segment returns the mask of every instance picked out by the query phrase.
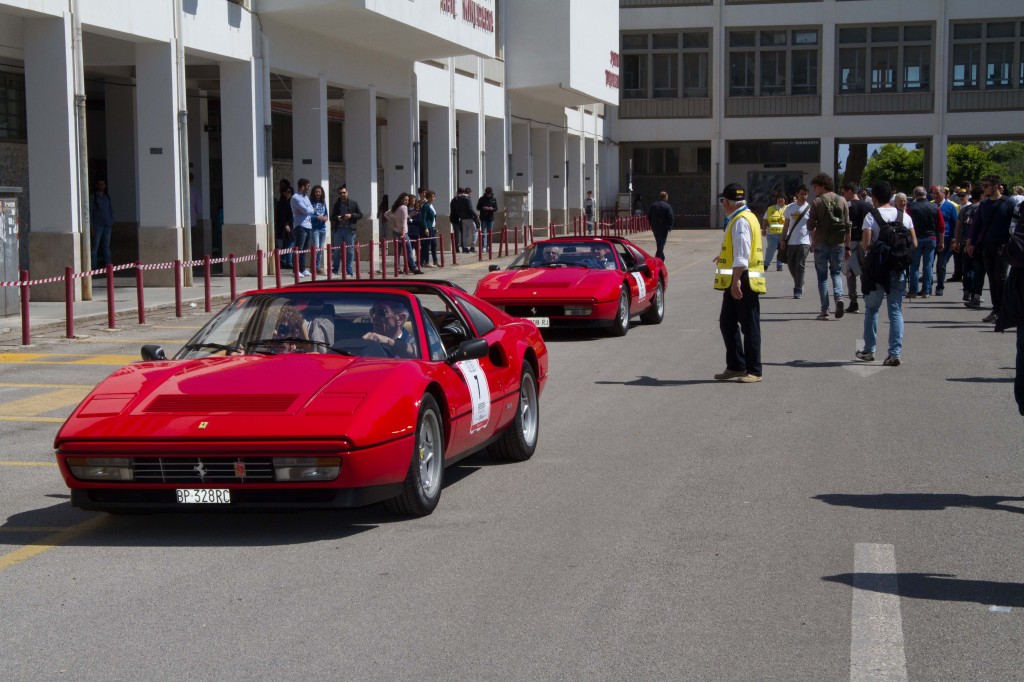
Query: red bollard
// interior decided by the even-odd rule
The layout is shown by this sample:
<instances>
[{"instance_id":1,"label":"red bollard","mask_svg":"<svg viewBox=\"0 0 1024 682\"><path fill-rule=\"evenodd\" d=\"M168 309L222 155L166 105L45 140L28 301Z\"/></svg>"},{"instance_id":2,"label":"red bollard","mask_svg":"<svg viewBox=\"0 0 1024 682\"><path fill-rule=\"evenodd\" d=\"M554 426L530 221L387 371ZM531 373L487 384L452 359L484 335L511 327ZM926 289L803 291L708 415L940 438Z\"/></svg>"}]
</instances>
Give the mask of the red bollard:
<instances>
[{"instance_id":1,"label":"red bollard","mask_svg":"<svg viewBox=\"0 0 1024 682\"><path fill-rule=\"evenodd\" d=\"M262 249L257 249L257 289L261 291L264 287L263 277L264 279L264 253Z\"/></svg>"},{"instance_id":2,"label":"red bollard","mask_svg":"<svg viewBox=\"0 0 1024 682\"><path fill-rule=\"evenodd\" d=\"M280 250L275 248L273 253L276 287L279 288L282 286L281 261L280 258Z\"/></svg>"},{"instance_id":3,"label":"red bollard","mask_svg":"<svg viewBox=\"0 0 1024 682\"><path fill-rule=\"evenodd\" d=\"M393 238L392 241L394 249L394 275L397 279L400 273L400 269L399 240L398 238Z\"/></svg>"},{"instance_id":4,"label":"red bollard","mask_svg":"<svg viewBox=\"0 0 1024 682\"><path fill-rule=\"evenodd\" d=\"M106 264L106 271L107 306L108 320L108 329L116 329L115 310L114 281L113 268L111 264Z\"/></svg>"},{"instance_id":5,"label":"red bollard","mask_svg":"<svg viewBox=\"0 0 1024 682\"><path fill-rule=\"evenodd\" d=\"M293 283L298 284L300 280L299 254L299 250L294 246L292 249L293 277L294 279Z\"/></svg>"},{"instance_id":6,"label":"red bollard","mask_svg":"<svg viewBox=\"0 0 1024 682\"><path fill-rule=\"evenodd\" d=\"M452 264L453 266L457 265L456 246L456 236L453 228L451 235L452 255Z\"/></svg>"},{"instance_id":7,"label":"red bollard","mask_svg":"<svg viewBox=\"0 0 1024 682\"><path fill-rule=\"evenodd\" d=\"M415 241L415 247L414 252L415 258L414 269L420 269L420 265L422 261L422 239L418 237Z\"/></svg>"},{"instance_id":8,"label":"red bollard","mask_svg":"<svg viewBox=\"0 0 1024 682\"><path fill-rule=\"evenodd\" d=\"M339 273L343 281L347 279L347 244L343 241L340 246Z\"/></svg>"},{"instance_id":9,"label":"red bollard","mask_svg":"<svg viewBox=\"0 0 1024 682\"><path fill-rule=\"evenodd\" d=\"M140 261L135 263L137 293L138 321L140 325L146 323L144 288L144 279L142 265Z\"/></svg>"},{"instance_id":10,"label":"red bollard","mask_svg":"<svg viewBox=\"0 0 1024 682\"><path fill-rule=\"evenodd\" d=\"M361 269L360 246L358 242L354 242L354 258L355 268L354 272L357 280L361 279ZM372 274L372 267L371 269L371 276Z\"/></svg>"},{"instance_id":11,"label":"red bollard","mask_svg":"<svg viewBox=\"0 0 1024 682\"><path fill-rule=\"evenodd\" d=\"M374 242L372 239L369 243L368 252L368 260L369 280L375 280L375 268L372 255Z\"/></svg>"},{"instance_id":12,"label":"red bollard","mask_svg":"<svg viewBox=\"0 0 1024 682\"><path fill-rule=\"evenodd\" d=\"M310 248L310 263L309 270L311 274L311 281L317 281L318 271L317 262L317 258L319 250L318 246L312 245Z\"/></svg>"},{"instance_id":13,"label":"red bollard","mask_svg":"<svg viewBox=\"0 0 1024 682\"><path fill-rule=\"evenodd\" d=\"M66 308L66 338L70 339L74 339L74 298L75 294L73 281L74 279L73 272L73 268L69 266L65 268L65 286Z\"/></svg>"},{"instance_id":14,"label":"red bollard","mask_svg":"<svg viewBox=\"0 0 1024 682\"><path fill-rule=\"evenodd\" d=\"M212 311L212 299L211 264L211 260L208 255L204 257L204 310L208 313ZM278 280L280 280L280 274L278 274Z\"/></svg>"},{"instance_id":15,"label":"red bollard","mask_svg":"<svg viewBox=\"0 0 1024 682\"><path fill-rule=\"evenodd\" d=\"M30 326L30 308L29 304L30 300L29 287L28 283L29 279L29 273L26 269L20 271L21 306L22 336L22 345L30 345L31 341Z\"/></svg>"},{"instance_id":16,"label":"red bollard","mask_svg":"<svg viewBox=\"0 0 1024 682\"><path fill-rule=\"evenodd\" d=\"M445 255L444 242L439 232L435 237L436 240L440 258L440 265L442 268L445 267Z\"/></svg>"},{"instance_id":17,"label":"red bollard","mask_svg":"<svg viewBox=\"0 0 1024 682\"><path fill-rule=\"evenodd\" d=\"M488 254L489 260L493 260L494 255L493 252L493 230L488 236Z\"/></svg>"},{"instance_id":18,"label":"red bollard","mask_svg":"<svg viewBox=\"0 0 1024 682\"><path fill-rule=\"evenodd\" d=\"M230 252L228 257L229 267L230 297L231 302L236 300L237 296L236 285L236 271L235 254Z\"/></svg>"},{"instance_id":19,"label":"red bollard","mask_svg":"<svg viewBox=\"0 0 1024 682\"><path fill-rule=\"evenodd\" d=\"M515 255L518 255L519 249L519 226L513 226L514 238L514 246L515 252L514 250Z\"/></svg>"},{"instance_id":20,"label":"red bollard","mask_svg":"<svg viewBox=\"0 0 1024 682\"><path fill-rule=\"evenodd\" d=\"M173 264L174 270L175 307L175 314L177 318L181 318L183 316L182 311L182 265L180 259L176 259Z\"/></svg>"}]
</instances>

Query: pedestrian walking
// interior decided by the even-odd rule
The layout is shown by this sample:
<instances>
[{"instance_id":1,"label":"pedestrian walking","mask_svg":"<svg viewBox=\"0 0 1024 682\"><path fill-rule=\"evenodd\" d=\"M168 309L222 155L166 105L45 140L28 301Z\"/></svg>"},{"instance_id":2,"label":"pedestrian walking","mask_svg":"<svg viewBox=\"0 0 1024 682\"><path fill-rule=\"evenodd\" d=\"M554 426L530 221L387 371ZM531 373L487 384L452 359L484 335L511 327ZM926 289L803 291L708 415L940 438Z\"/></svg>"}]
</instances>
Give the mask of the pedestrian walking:
<instances>
[{"instance_id":1,"label":"pedestrian walking","mask_svg":"<svg viewBox=\"0 0 1024 682\"><path fill-rule=\"evenodd\" d=\"M1014 395L1020 415L1024 415L1024 218L1022 214L1023 202L1016 202L1013 218L1014 228L1004 248L1004 257L1010 266L1006 285L1002 311L996 322L995 329L1000 332L1016 326L1016 355L1014 389Z\"/></svg>"},{"instance_id":2,"label":"pedestrian walking","mask_svg":"<svg viewBox=\"0 0 1024 682\"><path fill-rule=\"evenodd\" d=\"M981 186L986 200L982 201L976 212L972 236L966 247L968 255L976 258L975 290L980 300L981 287L977 280L978 254L980 254L981 267L988 278L992 304L992 312L981 321L988 323L994 323L1000 315L1007 274L1008 264L1002 251L1009 239L1011 223L1016 202L1001 193L1001 182L999 176L991 175L982 178Z\"/></svg>"},{"instance_id":3,"label":"pedestrian walking","mask_svg":"<svg viewBox=\"0 0 1024 682\"><path fill-rule=\"evenodd\" d=\"M810 206L807 202L808 190L805 185L800 185L796 190L794 202L788 205L784 211L785 221L780 245L785 244L784 250L788 269L793 279L793 299L801 299L805 278L805 263L810 250L811 239L807 227L807 219Z\"/></svg>"},{"instance_id":4,"label":"pedestrian walking","mask_svg":"<svg viewBox=\"0 0 1024 682\"><path fill-rule=\"evenodd\" d=\"M944 231L942 238L937 246L935 272L936 274L934 295L943 297L948 263L953 254L952 247L960 206L949 199L949 190L945 187L937 187L935 202L943 219Z\"/></svg>"},{"instance_id":5,"label":"pedestrian walking","mask_svg":"<svg viewBox=\"0 0 1024 682\"><path fill-rule=\"evenodd\" d=\"M665 260L664 248L666 243L668 234L674 224L675 218L673 210L668 201L668 193L663 191L659 195L659 199L651 204L647 209L646 215L656 242L656 252L655 257L663 261Z\"/></svg>"},{"instance_id":6,"label":"pedestrian walking","mask_svg":"<svg viewBox=\"0 0 1024 682\"><path fill-rule=\"evenodd\" d=\"M919 242L913 254L908 284L908 297L912 299L917 297L926 298L931 295L933 264L937 251L944 248L945 227L943 217L936 203L927 199L927 192L923 186L917 186L913 192L914 201L907 208ZM937 188L932 188L936 190L933 196L938 196Z\"/></svg>"},{"instance_id":7,"label":"pedestrian walking","mask_svg":"<svg viewBox=\"0 0 1024 682\"><path fill-rule=\"evenodd\" d=\"M776 271L782 271L784 251L779 250L780 241L785 223L785 217L784 213L787 203L785 194L777 191L773 196L773 204L768 207L763 216L762 229L762 234L765 251L765 270L769 272L773 258L778 254Z\"/></svg>"},{"instance_id":8,"label":"pedestrian walking","mask_svg":"<svg viewBox=\"0 0 1024 682\"><path fill-rule=\"evenodd\" d=\"M724 189L719 198L727 217L727 222L719 255L716 260L715 289L723 292L720 316L720 327L726 350L726 370L713 376L720 381L735 379L742 383L754 383L762 381L761 344L759 309L759 296L766 293L761 229L756 217L747 207L745 189L737 183L730 183Z\"/></svg>"},{"instance_id":9,"label":"pedestrian walking","mask_svg":"<svg viewBox=\"0 0 1024 682\"><path fill-rule=\"evenodd\" d=\"M846 200L834 192L834 179L826 173L819 173L810 182L815 195L808 217L808 228L812 235L815 257L815 263L820 303L820 314L816 319L826 321L830 319L829 307L828 282L831 278L836 319L842 318L845 313L842 267L844 261L851 252L850 244L852 225Z\"/></svg>"},{"instance_id":10,"label":"pedestrian walking","mask_svg":"<svg viewBox=\"0 0 1024 682\"><path fill-rule=\"evenodd\" d=\"M594 233L595 202L592 191L588 190L583 203L584 214L586 226L586 233L589 235Z\"/></svg>"},{"instance_id":11,"label":"pedestrian walking","mask_svg":"<svg viewBox=\"0 0 1024 682\"><path fill-rule=\"evenodd\" d=\"M438 260L438 253L436 219L436 211L433 205L437 194L427 188L424 192L424 202L419 209L423 226L423 236L424 240L421 250L421 267L439 267Z\"/></svg>"}]
</instances>

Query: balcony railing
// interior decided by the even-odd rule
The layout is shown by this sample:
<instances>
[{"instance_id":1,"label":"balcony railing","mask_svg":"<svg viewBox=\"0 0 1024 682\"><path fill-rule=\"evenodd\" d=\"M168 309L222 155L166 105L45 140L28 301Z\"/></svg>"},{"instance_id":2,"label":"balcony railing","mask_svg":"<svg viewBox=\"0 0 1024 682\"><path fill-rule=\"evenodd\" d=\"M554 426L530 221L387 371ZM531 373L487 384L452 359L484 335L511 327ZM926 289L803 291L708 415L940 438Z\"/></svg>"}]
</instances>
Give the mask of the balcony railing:
<instances>
[{"instance_id":1,"label":"balcony railing","mask_svg":"<svg viewBox=\"0 0 1024 682\"><path fill-rule=\"evenodd\" d=\"M934 94L929 92L916 93L854 94L837 95L834 98L834 114L839 115L878 114L904 114L929 113L933 111L934 105Z\"/></svg>"},{"instance_id":2,"label":"balcony railing","mask_svg":"<svg viewBox=\"0 0 1024 682\"><path fill-rule=\"evenodd\" d=\"M624 119L675 118L710 118L712 114L711 98L703 97L699 98L655 99L622 99L619 104L619 118Z\"/></svg>"},{"instance_id":3,"label":"balcony railing","mask_svg":"<svg viewBox=\"0 0 1024 682\"><path fill-rule=\"evenodd\" d=\"M971 111L990 111L1019 110L1024 109L1024 89L1007 89L1005 90L968 91L951 92L949 99L949 108L950 112Z\"/></svg>"},{"instance_id":4,"label":"balcony railing","mask_svg":"<svg viewBox=\"0 0 1024 682\"><path fill-rule=\"evenodd\" d=\"M787 116L815 116L821 114L821 99L819 95L794 95L790 96L740 97L727 97L725 101L725 117L764 117Z\"/></svg>"}]
</instances>

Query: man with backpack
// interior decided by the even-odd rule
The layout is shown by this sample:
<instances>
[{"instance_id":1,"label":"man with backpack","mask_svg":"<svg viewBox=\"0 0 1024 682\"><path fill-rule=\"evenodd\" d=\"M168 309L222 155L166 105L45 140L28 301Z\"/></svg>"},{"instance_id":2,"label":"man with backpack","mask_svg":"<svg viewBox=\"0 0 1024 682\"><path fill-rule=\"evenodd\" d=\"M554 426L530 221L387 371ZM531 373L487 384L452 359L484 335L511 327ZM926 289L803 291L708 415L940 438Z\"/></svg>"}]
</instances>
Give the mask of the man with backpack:
<instances>
[{"instance_id":1,"label":"man with backpack","mask_svg":"<svg viewBox=\"0 0 1024 682\"><path fill-rule=\"evenodd\" d=\"M906 279L906 270L918 241L910 217L890 204L893 192L890 184L883 180L872 184L871 193L874 208L864 219L861 243L866 254L864 272L862 277L865 308L863 335L864 347L856 352L856 358L863 362L874 362L879 312L883 298L886 302L890 327L889 332L888 353L882 365L900 366L904 332L902 302Z\"/></svg>"},{"instance_id":2,"label":"man with backpack","mask_svg":"<svg viewBox=\"0 0 1024 682\"><path fill-rule=\"evenodd\" d=\"M830 319L829 311L828 280L831 276L835 308L835 318L841 318L845 315L842 268L843 260L851 255L851 237L852 225L846 200L834 192L834 180L829 174L819 173L810 182L816 197L811 204L808 220L808 228L811 232L821 309L817 320L826 321Z\"/></svg>"}]
</instances>

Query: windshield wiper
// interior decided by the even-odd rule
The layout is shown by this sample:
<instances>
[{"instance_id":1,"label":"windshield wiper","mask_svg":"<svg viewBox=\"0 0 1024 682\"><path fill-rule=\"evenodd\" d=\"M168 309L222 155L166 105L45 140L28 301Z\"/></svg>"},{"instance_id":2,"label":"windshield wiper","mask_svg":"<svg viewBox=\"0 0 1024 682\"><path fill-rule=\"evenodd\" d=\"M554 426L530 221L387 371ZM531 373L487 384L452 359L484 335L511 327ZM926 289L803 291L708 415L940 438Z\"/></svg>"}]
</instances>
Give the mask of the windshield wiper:
<instances>
[{"instance_id":1,"label":"windshield wiper","mask_svg":"<svg viewBox=\"0 0 1024 682\"><path fill-rule=\"evenodd\" d=\"M290 343L297 344L307 344L319 347L325 348L334 353L346 356L354 356L350 352L337 348L325 342L292 336L293 337L270 338L253 341L246 343L247 347L265 345L263 346L286 344Z\"/></svg>"},{"instance_id":2,"label":"windshield wiper","mask_svg":"<svg viewBox=\"0 0 1024 682\"><path fill-rule=\"evenodd\" d=\"M241 347L211 342L204 342L202 343L190 343L185 345L184 349L188 350L203 349L209 349L225 351L229 354L241 352Z\"/></svg>"}]
</instances>

